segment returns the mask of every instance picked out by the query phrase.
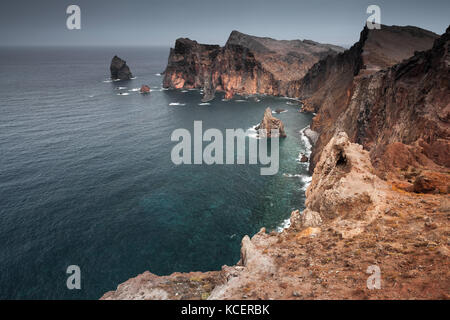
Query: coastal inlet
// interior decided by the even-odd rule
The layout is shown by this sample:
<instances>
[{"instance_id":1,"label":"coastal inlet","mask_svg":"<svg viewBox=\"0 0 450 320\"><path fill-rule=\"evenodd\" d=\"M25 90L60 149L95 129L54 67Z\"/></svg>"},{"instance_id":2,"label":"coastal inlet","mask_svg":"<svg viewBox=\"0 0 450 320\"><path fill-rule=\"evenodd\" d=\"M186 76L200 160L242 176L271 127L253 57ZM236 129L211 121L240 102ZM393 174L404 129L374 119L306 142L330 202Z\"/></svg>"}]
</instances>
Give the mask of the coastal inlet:
<instances>
[{"instance_id":1,"label":"coastal inlet","mask_svg":"<svg viewBox=\"0 0 450 320\"><path fill-rule=\"evenodd\" d=\"M304 209L304 192L308 178L308 164L298 161L299 154L308 152L299 132L310 123L312 115L299 113L296 105L287 104L288 99L263 97L236 97L226 102L218 92L215 99L206 104L201 102L203 96L201 90L163 90L161 73L166 66L169 49L72 49L38 50L7 49L1 51L2 68L10 77L0 79L3 92L0 98L0 142L2 153L0 160L0 213L0 260L2 267L0 279L0 298L57 299L87 298L96 299L119 284L147 270L160 275L193 270L218 270L223 264L234 265L239 259L240 241L245 234L255 234L262 226L277 230L293 209ZM287 138L280 140L280 170L276 176L264 177L260 175L260 167L251 165L195 166L174 166L169 158L173 144L169 136L177 127L192 130L194 120L202 120L205 128L236 128L249 129L259 124L267 107L287 111L273 115L284 122ZM111 81L108 67L114 54L126 60L134 79ZM77 265L81 268L82 290L68 290L66 269L69 265ZM149 86L151 94L139 94L143 83Z\"/></svg>"}]
</instances>

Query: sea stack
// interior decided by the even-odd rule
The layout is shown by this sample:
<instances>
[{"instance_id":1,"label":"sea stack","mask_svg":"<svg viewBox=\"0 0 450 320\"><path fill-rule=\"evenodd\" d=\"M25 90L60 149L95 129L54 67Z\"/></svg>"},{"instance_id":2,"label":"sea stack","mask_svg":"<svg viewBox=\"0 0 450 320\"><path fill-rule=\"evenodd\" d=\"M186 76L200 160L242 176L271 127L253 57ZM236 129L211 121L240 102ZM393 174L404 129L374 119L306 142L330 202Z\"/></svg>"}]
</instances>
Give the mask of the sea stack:
<instances>
[{"instance_id":1,"label":"sea stack","mask_svg":"<svg viewBox=\"0 0 450 320\"><path fill-rule=\"evenodd\" d=\"M270 107L268 107L265 111L263 119L259 125L255 128L261 136L268 137L266 138L271 138L272 136L271 130L276 130L278 131L278 135L272 137L279 137L283 138L287 136L286 135L283 122L279 119L273 117ZM264 132L260 132L261 129L266 129L265 134Z\"/></svg>"},{"instance_id":2,"label":"sea stack","mask_svg":"<svg viewBox=\"0 0 450 320\"><path fill-rule=\"evenodd\" d=\"M128 80L132 78L132 74L126 62L117 56L114 56L111 62L110 69L111 75L111 79L116 80Z\"/></svg>"}]
</instances>

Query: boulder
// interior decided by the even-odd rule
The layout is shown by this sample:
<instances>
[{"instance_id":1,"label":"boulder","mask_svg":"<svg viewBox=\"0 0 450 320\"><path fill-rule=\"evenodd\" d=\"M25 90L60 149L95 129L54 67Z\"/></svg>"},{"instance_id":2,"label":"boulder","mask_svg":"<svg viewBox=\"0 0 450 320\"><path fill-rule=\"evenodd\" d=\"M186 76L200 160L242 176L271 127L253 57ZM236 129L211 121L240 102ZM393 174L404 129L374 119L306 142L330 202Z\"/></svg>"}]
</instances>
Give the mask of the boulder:
<instances>
[{"instance_id":1,"label":"boulder","mask_svg":"<svg viewBox=\"0 0 450 320\"><path fill-rule=\"evenodd\" d=\"M140 93L145 94L151 93L150 92L150 87L146 85L142 85L140 89Z\"/></svg>"},{"instance_id":2,"label":"boulder","mask_svg":"<svg viewBox=\"0 0 450 320\"><path fill-rule=\"evenodd\" d=\"M304 163L308 162L309 158L304 154L301 154L300 161L300 162Z\"/></svg>"}]
</instances>

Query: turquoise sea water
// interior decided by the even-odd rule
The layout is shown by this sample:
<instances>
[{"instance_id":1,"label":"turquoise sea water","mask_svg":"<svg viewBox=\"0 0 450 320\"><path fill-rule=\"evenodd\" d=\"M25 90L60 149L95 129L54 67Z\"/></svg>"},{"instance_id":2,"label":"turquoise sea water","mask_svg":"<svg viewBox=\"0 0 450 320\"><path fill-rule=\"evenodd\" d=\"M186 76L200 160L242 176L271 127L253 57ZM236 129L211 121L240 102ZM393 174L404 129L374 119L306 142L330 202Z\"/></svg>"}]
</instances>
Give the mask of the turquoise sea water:
<instances>
[{"instance_id":1,"label":"turquoise sea water","mask_svg":"<svg viewBox=\"0 0 450 320\"><path fill-rule=\"evenodd\" d=\"M0 123L0 299L96 299L122 282L147 270L160 275L175 272L217 270L224 264L233 265L239 260L240 241L245 234L252 235L264 226L270 230L280 226L293 209L303 209L305 184L308 180L307 165L297 161L299 153L306 151L306 145L298 132L309 124L312 115L301 114L283 98L261 97L258 103L253 98L223 101L220 95L208 105L200 105L200 91L161 90L162 77L157 74L163 71L167 62L168 48L10 48L0 50L1 71ZM169 153L176 143L170 141L171 132L178 128L192 129L194 120L203 120L203 129L249 128L260 122L267 106L273 109L283 108L288 111L275 116L284 122L288 137L280 142L280 171L274 176L260 176L260 165L173 165ZM126 60L137 79L128 81L108 82L110 60L115 53ZM66 286L66 267L77 264L81 269L82 290L68 290ZM153 92L146 96L132 90L144 84L149 84Z\"/></svg>"}]
</instances>

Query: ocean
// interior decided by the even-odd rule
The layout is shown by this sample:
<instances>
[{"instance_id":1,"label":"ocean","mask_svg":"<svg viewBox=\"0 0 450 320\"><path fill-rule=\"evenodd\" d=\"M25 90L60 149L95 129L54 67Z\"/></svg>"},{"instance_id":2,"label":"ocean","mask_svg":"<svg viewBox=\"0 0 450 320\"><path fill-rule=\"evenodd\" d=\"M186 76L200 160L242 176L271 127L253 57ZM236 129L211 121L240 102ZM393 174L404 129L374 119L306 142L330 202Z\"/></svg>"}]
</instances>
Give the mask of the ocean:
<instances>
[{"instance_id":1,"label":"ocean","mask_svg":"<svg viewBox=\"0 0 450 320\"><path fill-rule=\"evenodd\" d=\"M239 261L240 241L244 235L253 235L262 227L278 231L293 209L304 209L305 189L310 180L307 163L298 162L299 153L308 152L308 143L300 133L311 121L312 115L301 113L283 97L238 98L224 102L220 94L209 104L201 104L201 93L197 90L162 90L162 73L167 62L169 48L23 48L0 49L0 89L0 299L98 299L107 291L116 289L117 285L147 270L158 275L166 275L175 272L219 270L223 264L232 265ZM285 123L287 138L280 141L280 170L275 176L260 176L260 165L174 165L171 160L171 150L176 143L170 140L171 133L178 128L192 129L195 120L203 121L203 129L251 128L261 121L264 111L268 107L288 110L275 116ZM111 83L109 79L109 64L114 54L126 60L136 79ZM69 290L66 285L68 265L78 265L81 271L81 290ZM143 84L148 84L153 92L143 96L137 90Z\"/></svg>"}]
</instances>

